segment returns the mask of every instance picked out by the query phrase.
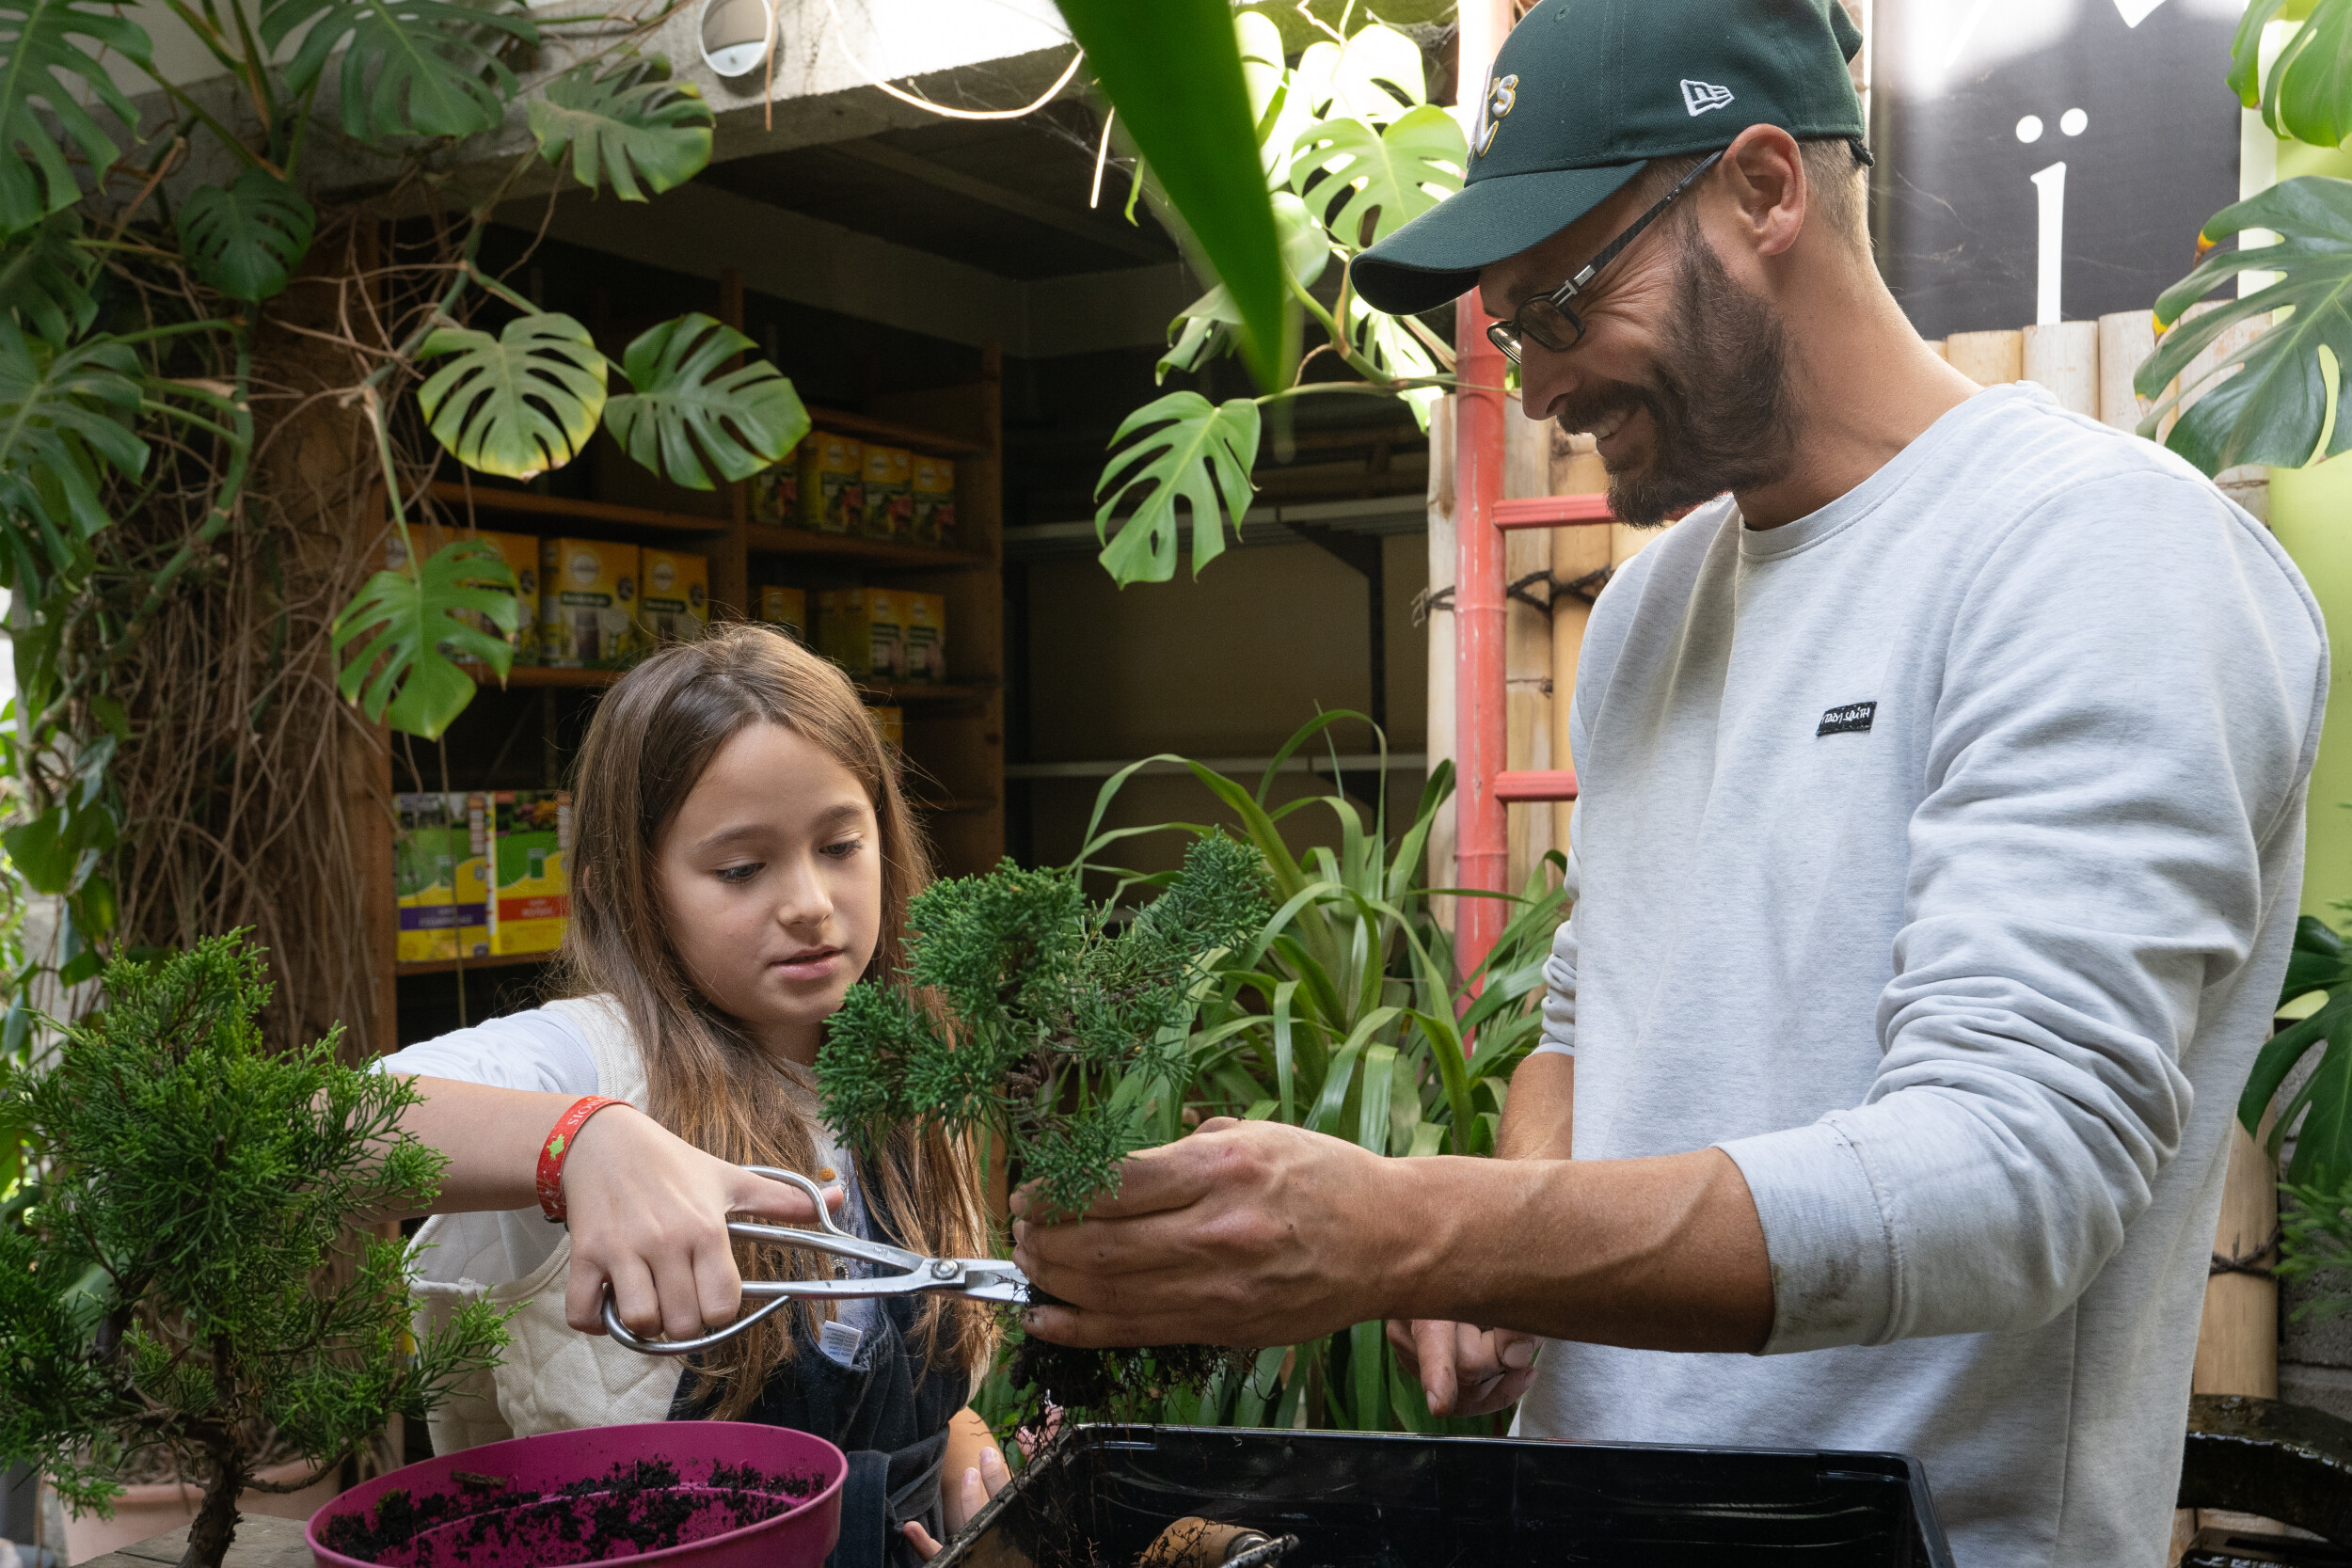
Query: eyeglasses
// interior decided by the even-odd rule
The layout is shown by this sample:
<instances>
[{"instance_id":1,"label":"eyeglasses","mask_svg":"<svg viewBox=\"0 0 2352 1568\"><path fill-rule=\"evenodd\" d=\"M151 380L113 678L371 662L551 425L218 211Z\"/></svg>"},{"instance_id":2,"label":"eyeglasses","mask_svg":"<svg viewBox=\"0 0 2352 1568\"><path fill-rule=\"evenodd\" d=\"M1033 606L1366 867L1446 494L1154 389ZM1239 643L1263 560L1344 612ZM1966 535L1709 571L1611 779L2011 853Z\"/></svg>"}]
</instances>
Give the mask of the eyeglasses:
<instances>
[{"instance_id":1,"label":"eyeglasses","mask_svg":"<svg viewBox=\"0 0 2352 1568\"><path fill-rule=\"evenodd\" d=\"M1581 292L1724 154L1720 150L1701 161L1677 185L1598 252L1554 293L1528 299L1509 319L1492 322L1486 329L1490 341L1515 364L1522 362L1522 344L1529 340L1549 352L1565 354L1578 345L1585 332L1583 319L1567 303Z\"/></svg>"}]
</instances>

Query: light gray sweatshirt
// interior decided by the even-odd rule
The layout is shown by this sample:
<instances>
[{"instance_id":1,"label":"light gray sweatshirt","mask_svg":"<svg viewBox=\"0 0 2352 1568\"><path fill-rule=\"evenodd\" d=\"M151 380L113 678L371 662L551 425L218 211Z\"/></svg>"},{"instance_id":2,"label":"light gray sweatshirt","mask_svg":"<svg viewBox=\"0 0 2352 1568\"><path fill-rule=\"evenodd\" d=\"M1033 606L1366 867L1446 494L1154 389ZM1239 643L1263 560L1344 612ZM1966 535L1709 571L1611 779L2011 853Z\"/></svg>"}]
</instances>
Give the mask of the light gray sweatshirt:
<instances>
[{"instance_id":1,"label":"light gray sweatshirt","mask_svg":"<svg viewBox=\"0 0 2352 1568\"><path fill-rule=\"evenodd\" d=\"M1761 1216L1776 1295L1766 1354L1676 1354L1550 1343L1518 1427L1529 1436L1904 1451L1920 1458L1963 1565L2149 1568L2162 1560L2233 1104L2271 1016L2296 919L2306 786L2326 695L2326 634L2300 576L2267 532L2177 458L2015 386L1971 397L1852 492L1786 527L1750 531L1727 500L1693 513L1629 562L1597 601L1582 649L1570 734L1582 792L1572 832L1576 904L1548 968L1546 1047L1576 1054L1574 1155L1596 1160L1724 1148L1742 1171Z\"/></svg>"}]
</instances>

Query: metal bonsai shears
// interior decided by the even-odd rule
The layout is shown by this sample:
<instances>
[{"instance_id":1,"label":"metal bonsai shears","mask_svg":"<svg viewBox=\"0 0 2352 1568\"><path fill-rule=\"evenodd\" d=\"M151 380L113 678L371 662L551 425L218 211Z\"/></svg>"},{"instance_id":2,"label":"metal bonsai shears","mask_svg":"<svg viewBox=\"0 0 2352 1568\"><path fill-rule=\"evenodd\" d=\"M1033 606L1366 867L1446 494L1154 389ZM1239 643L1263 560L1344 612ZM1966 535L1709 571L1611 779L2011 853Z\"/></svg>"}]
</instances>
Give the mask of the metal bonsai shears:
<instances>
[{"instance_id":1,"label":"metal bonsai shears","mask_svg":"<svg viewBox=\"0 0 2352 1568\"><path fill-rule=\"evenodd\" d=\"M819 1228L812 1229L733 1220L726 1227L731 1236L868 1262L884 1271L872 1277L743 1281L742 1295L763 1303L730 1324L697 1338L679 1340L644 1338L629 1331L619 1318L608 1285L602 1306L603 1326L614 1341L633 1351L653 1355L682 1355L712 1347L739 1333L797 1299L839 1300L935 1294L1016 1305L1029 1300L1029 1283L1020 1268L1006 1260L939 1258L860 1237L838 1227L827 1210L819 1185L803 1174L755 1164L743 1169L799 1188L811 1197Z\"/></svg>"}]
</instances>

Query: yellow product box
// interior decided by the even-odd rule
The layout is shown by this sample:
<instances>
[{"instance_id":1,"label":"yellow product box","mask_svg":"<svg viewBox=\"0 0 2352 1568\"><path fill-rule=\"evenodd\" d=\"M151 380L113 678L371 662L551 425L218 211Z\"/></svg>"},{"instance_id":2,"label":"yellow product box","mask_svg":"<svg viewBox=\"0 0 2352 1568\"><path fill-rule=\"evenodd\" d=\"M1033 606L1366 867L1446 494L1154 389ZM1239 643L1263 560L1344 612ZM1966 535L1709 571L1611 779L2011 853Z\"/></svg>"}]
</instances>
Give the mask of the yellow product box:
<instances>
[{"instance_id":1,"label":"yellow product box","mask_svg":"<svg viewBox=\"0 0 2352 1568\"><path fill-rule=\"evenodd\" d=\"M867 710L884 749L893 753L902 752L904 742L904 716L902 708L895 705L877 705Z\"/></svg>"},{"instance_id":2,"label":"yellow product box","mask_svg":"<svg viewBox=\"0 0 2352 1568\"><path fill-rule=\"evenodd\" d=\"M487 798L491 815L491 850L495 879L491 938L493 952L500 955L553 951L560 948L569 914L568 854L571 843L571 810L568 791L501 791Z\"/></svg>"},{"instance_id":3,"label":"yellow product box","mask_svg":"<svg viewBox=\"0 0 2352 1568\"><path fill-rule=\"evenodd\" d=\"M640 550L638 546L580 539L549 538L541 540L539 640L543 664L573 668L617 668L628 662L635 649L634 621L640 572Z\"/></svg>"},{"instance_id":4,"label":"yellow product box","mask_svg":"<svg viewBox=\"0 0 2352 1568\"><path fill-rule=\"evenodd\" d=\"M754 476L750 482L750 513L752 520L770 525L791 526L800 523L798 500L799 474L797 456L791 457Z\"/></svg>"},{"instance_id":5,"label":"yellow product box","mask_svg":"<svg viewBox=\"0 0 2352 1568\"><path fill-rule=\"evenodd\" d=\"M490 858L489 797L485 794L453 793L446 796L450 844L454 862L453 879L456 948L464 958L483 958L490 955Z\"/></svg>"},{"instance_id":6,"label":"yellow product box","mask_svg":"<svg viewBox=\"0 0 2352 1568\"><path fill-rule=\"evenodd\" d=\"M864 447L855 439L828 433L811 433L798 447L797 492L800 526L834 533L859 532L863 522Z\"/></svg>"},{"instance_id":7,"label":"yellow product box","mask_svg":"<svg viewBox=\"0 0 2352 1568\"><path fill-rule=\"evenodd\" d=\"M758 590L759 619L764 623L784 627L796 639L805 643L808 640L807 594L803 589L780 586L764 586Z\"/></svg>"},{"instance_id":8,"label":"yellow product box","mask_svg":"<svg viewBox=\"0 0 2352 1568\"><path fill-rule=\"evenodd\" d=\"M916 455L913 461L910 490L910 536L914 542L933 545L952 545L956 532L954 464L948 459Z\"/></svg>"},{"instance_id":9,"label":"yellow product box","mask_svg":"<svg viewBox=\"0 0 2352 1568\"><path fill-rule=\"evenodd\" d=\"M695 554L646 547L641 549L640 620L648 645L697 640L704 634L708 619L708 566L707 557Z\"/></svg>"},{"instance_id":10,"label":"yellow product box","mask_svg":"<svg viewBox=\"0 0 2352 1568\"><path fill-rule=\"evenodd\" d=\"M862 531L869 537L906 539L911 531L913 453L905 449L868 444L864 448Z\"/></svg>"},{"instance_id":11,"label":"yellow product box","mask_svg":"<svg viewBox=\"0 0 2352 1568\"><path fill-rule=\"evenodd\" d=\"M851 676L875 681L896 681L903 677L901 632L896 594L884 590L864 588L824 591L819 594L818 614L819 651L842 666Z\"/></svg>"},{"instance_id":12,"label":"yellow product box","mask_svg":"<svg viewBox=\"0 0 2352 1568\"><path fill-rule=\"evenodd\" d=\"M904 680L912 682L943 683L947 679L945 648L945 596L933 594L899 592L894 595L898 612L900 651Z\"/></svg>"},{"instance_id":13,"label":"yellow product box","mask_svg":"<svg viewBox=\"0 0 2352 1568\"><path fill-rule=\"evenodd\" d=\"M396 958L404 963L448 959L456 958L458 915L454 894L456 859L451 840L445 794L397 794L393 800L396 827L394 879L397 911Z\"/></svg>"}]
</instances>

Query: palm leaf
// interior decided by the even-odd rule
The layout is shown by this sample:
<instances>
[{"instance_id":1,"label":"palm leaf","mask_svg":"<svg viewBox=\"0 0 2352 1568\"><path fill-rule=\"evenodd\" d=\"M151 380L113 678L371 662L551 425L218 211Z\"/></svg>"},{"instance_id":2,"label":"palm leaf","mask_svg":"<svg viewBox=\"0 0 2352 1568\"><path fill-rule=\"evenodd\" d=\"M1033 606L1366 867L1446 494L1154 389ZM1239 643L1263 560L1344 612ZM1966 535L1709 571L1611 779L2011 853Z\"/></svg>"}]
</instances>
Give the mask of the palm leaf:
<instances>
[{"instance_id":1,"label":"palm leaf","mask_svg":"<svg viewBox=\"0 0 2352 1568\"><path fill-rule=\"evenodd\" d=\"M424 383L417 395L436 437L460 461L483 473L525 480L571 461L592 435L605 405L607 363L585 327L566 314L542 313L511 320L498 337L469 328L437 328L417 354L421 361L453 354L456 357Z\"/></svg>"},{"instance_id":2,"label":"palm leaf","mask_svg":"<svg viewBox=\"0 0 2352 1568\"><path fill-rule=\"evenodd\" d=\"M612 63L586 62L556 78L527 103L528 125L548 163L560 165L568 150L575 179L594 191L608 182L622 200L641 201L688 182L707 166L711 152L713 115L691 82L673 82L666 58L625 56Z\"/></svg>"},{"instance_id":3,"label":"palm leaf","mask_svg":"<svg viewBox=\"0 0 2352 1568\"><path fill-rule=\"evenodd\" d=\"M285 70L288 85L296 93L308 93L340 51L340 122L348 135L368 142L399 135L467 136L498 125L516 88L515 77L497 53L511 41L535 46L540 34L518 4L498 0L262 0L262 31L264 43L275 53L298 33L302 38Z\"/></svg>"},{"instance_id":4,"label":"palm leaf","mask_svg":"<svg viewBox=\"0 0 2352 1568\"><path fill-rule=\"evenodd\" d=\"M1404 113L1383 129L1353 116L1318 122L1299 134L1291 168L1291 184L1335 239L1353 252L1397 230L1460 188L1468 155L1462 132L1450 114L1436 105L1421 104Z\"/></svg>"},{"instance_id":5,"label":"palm leaf","mask_svg":"<svg viewBox=\"0 0 2352 1568\"><path fill-rule=\"evenodd\" d=\"M341 667L337 685L346 700L358 703L369 720L426 739L436 739L470 701L477 686L449 657L454 652L489 667L503 679L514 653L508 641L486 631L468 614L480 614L505 633L518 626L516 578L493 543L476 538L456 540L427 558L414 571L377 572L333 624L333 646L339 657L357 643Z\"/></svg>"},{"instance_id":6,"label":"palm leaf","mask_svg":"<svg viewBox=\"0 0 2352 1568\"><path fill-rule=\"evenodd\" d=\"M292 185L258 168L246 168L226 186L204 186L193 192L180 209L176 221L180 240L193 270L202 281L232 299L257 303L281 293L310 247L316 218L310 203Z\"/></svg>"},{"instance_id":7,"label":"palm leaf","mask_svg":"<svg viewBox=\"0 0 2352 1568\"><path fill-rule=\"evenodd\" d=\"M2277 245L2217 252L2160 296L2155 310L2158 325L2169 327L2134 378L2139 396L2156 399L2208 344L2241 320L2268 318L2282 307L2293 309L2212 374L2153 405L2138 433L2153 438L2166 414L2181 409L2165 444L2208 474L2250 462L2292 468L2352 447L2352 420L2337 420L2325 454L2315 452L2331 406L2317 350L2327 346L2340 364L2352 363L2352 182L2311 176L2291 179L2222 211L2206 224L2202 240L2213 244L2264 227L2282 236ZM2248 270L2276 271L2280 279L2252 294L2225 301L2177 327L2185 309L2234 275Z\"/></svg>"},{"instance_id":8,"label":"palm leaf","mask_svg":"<svg viewBox=\"0 0 2352 1568\"><path fill-rule=\"evenodd\" d=\"M640 464L677 484L695 489L713 489L712 469L723 482L740 482L782 460L809 430L809 418L790 382L763 358L726 371L725 361L754 345L747 336L705 315L691 313L652 328L628 344L622 366L634 391L613 397L604 408L604 422L614 438Z\"/></svg>"},{"instance_id":9,"label":"palm leaf","mask_svg":"<svg viewBox=\"0 0 2352 1568\"><path fill-rule=\"evenodd\" d=\"M98 59L79 40L88 40L146 69L151 46L146 30L101 0L0 0L0 233L14 235L79 199L83 193L67 156L68 144L80 149L93 171L103 171L119 156L120 149L84 105L92 100L128 127L136 125L136 113Z\"/></svg>"},{"instance_id":10,"label":"palm leaf","mask_svg":"<svg viewBox=\"0 0 2352 1568\"><path fill-rule=\"evenodd\" d=\"M99 493L107 469L129 479L143 472L150 451L130 426L141 404L137 360L130 348L103 340L63 351L26 336L13 325L0 321L0 587L39 596L48 577L76 572L87 563L86 541L110 523Z\"/></svg>"},{"instance_id":11,"label":"palm leaf","mask_svg":"<svg viewBox=\"0 0 2352 1568\"><path fill-rule=\"evenodd\" d=\"M1174 576L1177 554L1177 502L1182 499L1191 511L1193 569L1196 574L1224 549L1224 518L1229 513L1237 531L1249 504L1250 480L1260 432L1260 411L1250 399L1233 399L1216 406L1194 391L1170 393L1133 412L1113 435L1113 449L1137 435L1135 444L1114 451L1098 489L1097 532L1105 543L1100 561L1121 586L1137 581L1167 581ZM1108 531L1112 515L1133 493L1136 505L1114 539Z\"/></svg>"},{"instance_id":12,"label":"palm leaf","mask_svg":"<svg viewBox=\"0 0 2352 1568\"><path fill-rule=\"evenodd\" d=\"M89 261L76 244L82 234L82 220L74 211L56 212L0 247L0 305L18 325L54 344L63 344L89 326L98 308L87 287Z\"/></svg>"}]
</instances>

